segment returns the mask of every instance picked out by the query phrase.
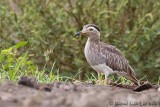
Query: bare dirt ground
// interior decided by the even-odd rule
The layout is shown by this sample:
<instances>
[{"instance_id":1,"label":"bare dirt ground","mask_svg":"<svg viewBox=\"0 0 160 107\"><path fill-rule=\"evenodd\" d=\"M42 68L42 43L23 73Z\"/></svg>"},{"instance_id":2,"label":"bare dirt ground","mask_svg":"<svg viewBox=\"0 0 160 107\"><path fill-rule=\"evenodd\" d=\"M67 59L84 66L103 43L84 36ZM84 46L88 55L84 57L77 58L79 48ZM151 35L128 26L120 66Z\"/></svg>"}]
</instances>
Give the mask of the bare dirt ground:
<instances>
[{"instance_id":1,"label":"bare dirt ground","mask_svg":"<svg viewBox=\"0 0 160 107\"><path fill-rule=\"evenodd\" d=\"M48 84L43 84L39 83L33 78L22 76L18 83L15 83L11 81L5 81L0 84L0 107L160 107L160 86L153 85L149 83L144 83L143 85L139 86L132 86L112 84L107 86L101 86L92 84L80 83L73 83L67 82L69 83L61 82L56 82Z\"/></svg>"}]
</instances>

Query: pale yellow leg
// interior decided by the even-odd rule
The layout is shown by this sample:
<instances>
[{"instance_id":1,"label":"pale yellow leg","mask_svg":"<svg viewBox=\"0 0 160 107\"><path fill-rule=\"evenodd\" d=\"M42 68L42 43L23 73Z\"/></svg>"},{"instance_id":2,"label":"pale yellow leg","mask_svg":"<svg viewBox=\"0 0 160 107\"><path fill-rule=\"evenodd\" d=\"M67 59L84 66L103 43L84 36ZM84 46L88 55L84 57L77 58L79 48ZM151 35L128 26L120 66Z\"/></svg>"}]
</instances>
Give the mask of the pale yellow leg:
<instances>
[{"instance_id":1,"label":"pale yellow leg","mask_svg":"<svg viewBox=\"0 0 160 107\"><path fill-rule=\"evenodd\" d=\"M98 84L101 85L102 85L102 74L100 73L98 73Z\"/></svg>"},{"instance_id":2,"label":"pale yellow leg","mask_svg":"<svg viewBox=\"0 0 160 107\"><path fill-rule=\"evenodd\" d=\"M109 75L105 74L105 78L104 83L105 87L107 84L107 82L108 78L107 80L108 76Z\"/></svg>"}]
</instances>

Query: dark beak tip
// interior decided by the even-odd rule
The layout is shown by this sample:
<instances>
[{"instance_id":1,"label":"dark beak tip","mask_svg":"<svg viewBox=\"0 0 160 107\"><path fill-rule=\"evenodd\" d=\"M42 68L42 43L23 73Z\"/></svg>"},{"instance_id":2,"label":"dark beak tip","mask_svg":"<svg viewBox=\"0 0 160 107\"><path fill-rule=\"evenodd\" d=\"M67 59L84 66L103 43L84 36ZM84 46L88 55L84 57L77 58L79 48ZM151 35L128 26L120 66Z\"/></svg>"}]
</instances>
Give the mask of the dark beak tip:
<instances>
[{"instance_id":1,"label":"dark beak tip","mask_svg":"<svg viewBox=\"0 0 160 107\"><path fill-rule=\"evenodd\" d=\"M78 32L73 36L80 36L81 35L81 31L79 32Z\"/></svg>"}]
</instances>

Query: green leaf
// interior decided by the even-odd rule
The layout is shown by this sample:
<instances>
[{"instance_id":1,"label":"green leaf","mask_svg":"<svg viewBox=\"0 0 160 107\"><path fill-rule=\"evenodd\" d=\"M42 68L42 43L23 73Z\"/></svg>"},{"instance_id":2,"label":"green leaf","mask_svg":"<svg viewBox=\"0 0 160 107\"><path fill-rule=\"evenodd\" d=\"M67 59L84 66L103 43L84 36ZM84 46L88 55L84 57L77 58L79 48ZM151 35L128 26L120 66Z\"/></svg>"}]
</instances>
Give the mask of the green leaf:
<instances>
[{"instance_id":1,"label":"green leaf","mask_svg":"<svg viewBox=\"0 0 160 107\"><path fill-rule=\"evenodd\" d=\"M7 49L1 51L1 54L6 55L12 54L11 53L11 52L13 49L13 47L11 47Z\"/></svg>"},{"instance_id":2,"label":"green leaf","mask_svg":"<svg viewBox=\"0 0 160 107\"><path fill-rule=\"evenodd\" d=\"M0 54L0 64L4 59L4 54Z\"/></svg>"},{"instance_id":3,"label":"green leaf","mask_svg":"<svg viewBox=\"0 0 160 107\"><path fill-rule=\"evenodd\" d=\"M135 53L132 57L134 61L138 62L139 60L139 56L136 54Z\"/></svg>"},{"instance_id":4,"label":"green leaf","mask_svg":"<svg viewBox=\"0 0 160 107\"><path fill-rule=\"evenodd\" d=\"M28 42L24 41L22 42L20 42L15 45L15 49L16 47L17 49L26 45Z\"/></svg>"}]
</instances>

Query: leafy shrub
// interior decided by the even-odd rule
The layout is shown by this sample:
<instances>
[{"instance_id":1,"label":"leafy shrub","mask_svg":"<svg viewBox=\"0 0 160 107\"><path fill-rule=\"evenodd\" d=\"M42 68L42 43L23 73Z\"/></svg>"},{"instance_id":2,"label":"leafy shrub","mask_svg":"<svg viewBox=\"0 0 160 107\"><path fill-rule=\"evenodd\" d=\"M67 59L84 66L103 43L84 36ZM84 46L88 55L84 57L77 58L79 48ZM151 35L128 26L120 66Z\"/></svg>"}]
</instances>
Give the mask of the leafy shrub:
<instances>
[{"instance_id":1,"label":"leafy shrub","mask_svg":"<svg viewBox=\"0 0 160 107\"><path fill-rule=\"evenodd\" d=\"M77 1L73 0L69 0L61 2L58 0L51 1L53 0L17 0L13 1L1 0L0 7L1 11L0 12L1 27L0 28L1 33L0 35L1 49L7 48L14 45L20 41L26 41L29 43L27 47L23 48L28 50L28 52L32 54L31 60L38 65L40 69L43 69L43 65L46 63L46 67L51 69L52 64L56 62L55 69L59 69L60 73L64 75L74 75L80 72L80 79L84 79L85 74L90 74L90 71L93 71L86 61L83 54L83 50L86 39L85 37L78 38L74 38L73 35L78 31L82 29L83 25L90 23L94 23L98 25L101 29L101 37L102 41L107 42L111 44L116 46L123 52L130 62L139 78L147 76L149 80L156 81L158 80L160 73L160 30L160 4L159 0L150 1L140 0L98 0L87 0L89 1L81 0ZM50 60L46 62L44 58L44 54L46 50L51 50L52 52L49 56Z\"/></svg>"}]
</instances>

